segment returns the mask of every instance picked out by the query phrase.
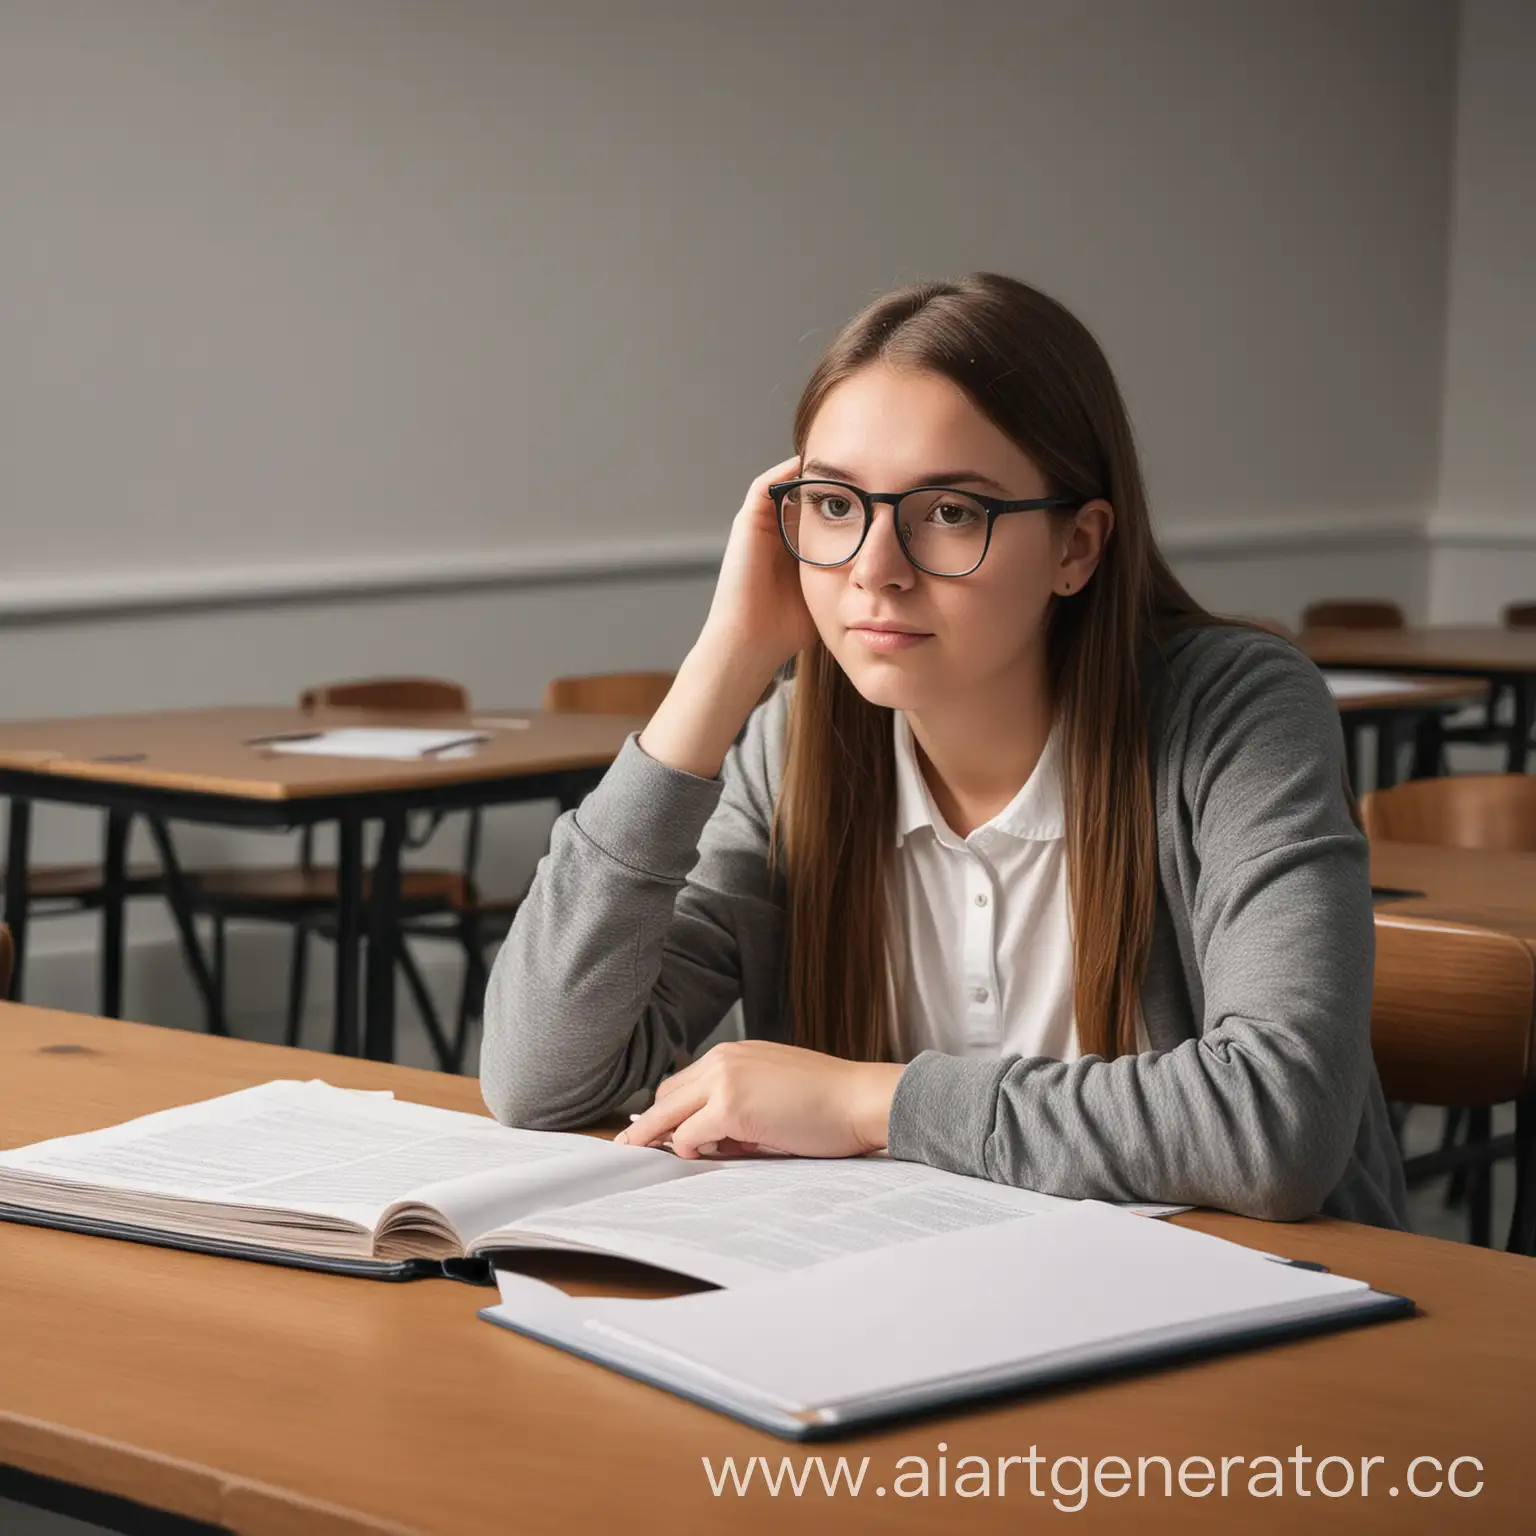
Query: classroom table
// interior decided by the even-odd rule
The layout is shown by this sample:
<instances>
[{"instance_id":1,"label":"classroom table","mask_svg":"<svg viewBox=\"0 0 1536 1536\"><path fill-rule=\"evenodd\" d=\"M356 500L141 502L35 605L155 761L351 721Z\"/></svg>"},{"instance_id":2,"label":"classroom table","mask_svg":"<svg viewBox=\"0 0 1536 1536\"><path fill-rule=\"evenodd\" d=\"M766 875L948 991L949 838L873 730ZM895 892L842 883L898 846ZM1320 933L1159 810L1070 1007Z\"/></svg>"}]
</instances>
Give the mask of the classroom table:
<instances>
[{"instance_id":1,"label":"classroom table","mask_svg":"<svg viewBox=\"0 0 1536 1536\"><path fill-rule=\"evenodd\" d=\"M1508 933L1536 949L1536 853L1472 850L1374 840L1370 849L1371 880L1374 887L1412 891L1414 896L1378 900L1376 911L1445 922L1462 923Z\"/></svg>"},{"instance_id":2,"label":"classroom table","mask_svg":"<svg viewBox=\"0 0 1536 1536\"><path fill-rule=\"evenodd\" d=\"M1282 1225L1199 1211L1174 1220L1263 1250L1321 1264L1415 1299L1422 1315L981 1405L815 1446L795 1446L659 1390L477 1320L493 1292L443 1279L391 1285L0 1222L0 1493L126 1530L224 1530L255 1536L584 1531L625 1533L934 1531L1010 1533L1042 1520L1076 1531L1294 1531L1300 1525L1355 1531L1513 1531L1527 1522L1536 1482L1530 1447L1536 1354L1536 1260L1325 1219ZM0 1005L0 1146L82 1131L277 1077L314 1075L461 1110L480 1110L475 1083L446 1075L168 1029ZM1037 1498L1017 1465L1005 1496L900 1498L820 1492L713 1496L700 1458L751 1458L869 1458L868 1485L892 1482L901 1456L948 1457L1047 1457L1195 1457L1349 1457L1358 1480L1350 1497L1296 1496L1257 1498L1238 1481L1229 1497L1164 1496L1157 1466L1146 1497L1090 1497L1078 1514L1055 1510L1046 1472ZM680 1288L658 1272L585 1255L524 1255L518 1263L572 1290L662 1296ZM1414 1497L1404 1481L1410 1461L1476 1456L1457 1476L1477 1496ZM1365 1456L1381 1457L1368 1498L1359 1495L1358 1472ZM1416 1486L1430 1489L1438 1474L1420 1463Z\"/></svg>"},{"instance_id":3,"label":"classroom table","mask_svg":"<svg viewBox=\"0 0 1536 1536\"><path fill-rule=\"evenodd\" d=\"M102 938L102 1012L115 1017L121 1010L125 857L131 821L142 816L154 839L165 873L165 891L193 979L213 1021L220 1016L212 978L194 927L188 888L166 823L181 820L237 827L291 829L334 821L338 828L336 1016L344 1051L355 1053L358 1042L360 948L365 933L378 940L368 945L364 1055L387 1061L394 1052L393 938L398 920L401 854L407 818L413 812L462 811L521 801L553 799L567 809L593 786L641 720L629 717L504 711L394 713L355 708L229 707L0 723L0 795L10 799L4 914L16 941L18 976L25 957L31 803L44 800L101 808L106 814ZM467 756L446 755L407 761L294 755L271 750L270 739L346 727L402 727L483 732L488 739ZM376 820L382 827L365 910L363 864L364 828Z\"/></svg>"},{"instance_id":4,"label":"classroom table","mask_svg":"<svg viewBox=\"0 0 1536 1536\"><path fill-rule=\"evenodd\" d=\"M1320 666L1356 668L1480 677L1496 689L1499 684L1513 684L1513 718L1506 735L1508 772L1525 772L1536 687L1536 631L1484 626L1431 626L1390 630L1320 628L1303 631L1296 642Z\"/></svg>"},{"instance_id":5,"label":"classroom table","mask_svg":"<svg viewBox=\"0 0 1536 1536\"><path fill-rule=\"evenodd\" d=\"M1351 777L1357 774L1362 730L1373 729L1376 735L1374 788L1391 788L1398 780L1397 760L1398 748L1410 733L1415 745L1413 777L1429 777L1438 771L1440 738L1438 727L1443 716L1488 698L1489 684L1473 679L1427 679L1327 669L1324 674L1341 716Z\"/></svg>"}]
</instances>

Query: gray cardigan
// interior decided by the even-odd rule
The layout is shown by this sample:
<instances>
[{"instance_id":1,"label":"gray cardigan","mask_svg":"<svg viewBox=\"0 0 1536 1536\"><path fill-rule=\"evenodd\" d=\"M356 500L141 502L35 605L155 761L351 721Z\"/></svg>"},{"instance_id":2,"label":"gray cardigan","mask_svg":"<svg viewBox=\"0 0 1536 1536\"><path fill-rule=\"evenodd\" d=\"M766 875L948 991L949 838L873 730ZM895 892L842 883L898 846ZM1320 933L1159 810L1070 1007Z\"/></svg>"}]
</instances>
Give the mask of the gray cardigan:
<instances>
[{"instance_id":1,"label":"gray cardigan","mask_svg":"<svg viewBox=\"0 0 1536 1536\"><path fill-rule=\"evenodd\" d=\"M889 1121L890 1155L1061 1196L1202 1204L1275 1220L1326 1214L1388 1226L1406 1226L1402 1167L1370 1051L1369 1019L1374 937L1366 842L1348 813L1338 712L1318 671L1284 639L1224 626L1173 638L1148 672L1159 870L1157 918L1142 1002L1151 1049L1118 1059L976 1058L921 1051L900 1074ZM480 1068L484 1101L502 1122L559 1129L588 1123L661 1080L741 1000L749 1037L789 1039L784 993L786 914L782 875L770 880L765 852L783 756L787 690L781 688L755 711L714 781L656 763L631 738L596 790L560 819L489 980Z\"/></svg>"}]
</instances>

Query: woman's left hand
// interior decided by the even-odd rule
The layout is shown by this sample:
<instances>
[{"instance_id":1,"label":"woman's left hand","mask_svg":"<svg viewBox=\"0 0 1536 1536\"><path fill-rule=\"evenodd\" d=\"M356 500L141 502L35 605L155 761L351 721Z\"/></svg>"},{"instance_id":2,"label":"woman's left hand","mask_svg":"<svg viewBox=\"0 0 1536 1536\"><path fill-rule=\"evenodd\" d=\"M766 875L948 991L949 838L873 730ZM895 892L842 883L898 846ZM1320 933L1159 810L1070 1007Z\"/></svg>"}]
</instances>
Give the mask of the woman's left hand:
<instances>
[{"instance_id":1,"label":"woman's left hand","mask_svg":"<svg viewBox=\"0 0 1536 1536\"><path fill-rule=\"evenodd\" d=\"M753 1040L721 1043L658 1087L653 1105L615 1138L622 1143L645 1146L670 1138L673 1152L684 1158L699 1157L702 1149L749 1152L762 1148L806 1157L852 1157L885 1147L891 1099L903 1067L899 1064L854 1062L816 1051L773 1042Z\"/></svg>"}]
</instances>

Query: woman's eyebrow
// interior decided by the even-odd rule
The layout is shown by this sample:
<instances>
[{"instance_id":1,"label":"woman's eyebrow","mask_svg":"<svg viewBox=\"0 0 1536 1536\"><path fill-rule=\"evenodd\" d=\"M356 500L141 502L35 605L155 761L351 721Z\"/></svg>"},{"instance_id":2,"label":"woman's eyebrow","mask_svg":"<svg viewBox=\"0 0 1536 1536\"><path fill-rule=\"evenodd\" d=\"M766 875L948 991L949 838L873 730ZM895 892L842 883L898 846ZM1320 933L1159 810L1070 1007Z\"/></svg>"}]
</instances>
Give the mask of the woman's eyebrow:
<instances>
[{"instance_id":1,"label":"woman's eyebrow","mask_svg":"<svg viewBox=\"0 0 1536 1536\"><path fill-rule=\"evenodd\" d=\"M1008 497L1008 491L992 478L973 470L962 469L949 471L932 472L915 481L915 485L949 486L970 483L990 488L1004 498ZM830 479L858 483L850 473L824 462L812 459L805 461L801 467L802 478L812 475L824 476Z\"/></svg>"}]
</instances>

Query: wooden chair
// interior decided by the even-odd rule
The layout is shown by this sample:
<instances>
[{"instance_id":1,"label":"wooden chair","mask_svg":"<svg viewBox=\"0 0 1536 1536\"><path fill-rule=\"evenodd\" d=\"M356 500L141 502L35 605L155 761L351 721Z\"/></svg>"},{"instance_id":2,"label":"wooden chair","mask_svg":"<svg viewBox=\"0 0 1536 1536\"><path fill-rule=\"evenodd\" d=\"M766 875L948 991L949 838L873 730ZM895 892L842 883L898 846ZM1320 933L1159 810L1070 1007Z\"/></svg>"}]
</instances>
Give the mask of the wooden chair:
<instances>
[{"instance_id":1,"label":"wooden chair","mask_svg":"<svg viewBox=\"0 0 1536 1536\"><path fill-rule=\"evenodd\" d=\"M561 676L546 683L541 706L546 712L569 714L617 714L649 719L671 687L676 674L660 671ZM473 955L452 1046L453 1070L462 1070L470 1022L481 1014L488 975L484 958L486 949L503 941L522 899L522 895L497 904L494 910L481 910L471 923L471 937L466 940L466 952Z\"/></svg>"},{"instance_id":2,"label":"wooden chair","mask_svg":"<svg viewBox=\"0 0 1536 1536\"><path fill-rule=\"evenodd\" d=\"M101 865L82 864L78 865L29 865L27 911L29 921L99 910L105 903L105 871ZM163 877L157 866L133 866L125 874L124 896L133 898L159 894L163 887ZM0 997L20 996L24 980L25 956L17 956L10 985L0 991ZM4 888L5 868L0 864L0 889Z\"/></svg>"},{"instance_id":3,"label":"wooden chair","mask_svg":"<svg viewBox=\"0 0 1536 1536\"><path fill-rule=\"evenodd\" d=\"M1324 600L1309 605L1303 613L1303 629L1333 628L1384 630L1405 628L1406 623L1404 612L1398 604L1389 601L1371 600Z\"/></svg>"},{"instance_id":4,"label":"wooden chair","mask_svg":"<svg viewBox=\"0 0 1536 1536\"><path fill-rule=\"evenodd\" d=\"M12 936L8 926L0 922L0 1000L9 997L14 957Z\"/></svg>"},{"instance_id":5,"label":"wooden chair","mask_svg":"<svg viewBox=\"0 0 1536 1536\"><path fill-rule=\"evenodd\" d=\"M1509 604L1505 609L1503 616L1505 627L1513 629L1536 629L1536 603Z\"/></svg>"},{"instance_id":6,"label":"wooden chair","mask_svg":"<svg viewBox=\"0 0 1536 1536\"><path fill-rule=\"evenodd\" d=\"M1372 839L1451 847L1476 851L1536 851L1536 778L1522 775L1457 775L1414 781L1364 797L1361 807L1364 829ZM1482 1155L1492 1160L1488 1112L1448 1106L1441 1150L1449 1153L1465 1126L1468 1150L1482 1149ZM1466 1195L1471 1201L1474 1227L1486 1223L1478 1202L1486 1206L1487 1188L1469 1180L1464 1166L1453 1169L1446 1200L1453 1205Z\"/></svg>"},{"instance_id":7,"label":"wooden chair","mask_svg":"<svg viewBox=\"0 0 1536 1536\"><path fill-rule=\"evenodd\" d=\"M545 686L542 708L550 713L627 715L646 718L652 715L670 690L675 676L673 672L654 671L558 677Z\"/></svg>"},{"instance_id":8,"label":"wooden chair","mask_svg":"<svg viewBox=\"0 0 1536 1536\"><path fill-rule=\"evenodd\" d=\"M1361 807L1366 834L1373 839L1484 851L1536 851L1536 775L1476 774L1417 780L1364 796Z\"/></svg>"},{"instance_id":9,"label":"wooden chair","mask_svg":"<svg viewBox=\"0 0 1536 1536\"><path fill-rule=\"evenodd\" d=\"M1490 1165L1501 1156L1516 1157L1516 1203L1508 1241L1511 1251L1536 1256L1536 1063L1533 1059L1533 1020L1536 1016L1536 958L1527 944L1512 936L1472 927L1378 913L1372 1012L1372 1047L1385 1092L1391 1100L1442 1106L1482 1122L1483 1137L1405 1161L1410 1184L1467 1169L1472 1241L1488 1247L1491 1239ZM1518 1108L1515 1135L1491 1139L1487 1127L1493 1106L1514 1100Z\"/></svg>"},{"instance_id":10,"label":"wooden chair","mask_svg":"<svg viewBox=\"0 0 1536 1536\"><path fill-rule=\"evenodd\" d=\"M226 926L231 919L277 922L294 928L285 1037L287 1045L297 1045L302 1025L310 937L333 937L340 878L335 867L315 861L313 829L303 830L298 865L278 868L242 867L188 872L194 908L212 918L214 939L213 974L221 1000L225 978ZM403 939L407 933L431 939L451 938L464 946L469 965L483 962L472 937L474 921L485 907L474 881L480 838L479 811L465 813L467 826L462 864L457 868L407 868L401 870L401 941L394 956L444 1070L454 1070L455 1053L441 1026L420 970ZM435 678L383 677L318 685L305 690L299 701L302 711L354 708L401 713L468 713L469 693L458 683ZM406 848L420 848L438 830L443 818L434 815L424 829L407 836ZM416 920L435 915L448 919L448 927L416 928Z\"/></svg>"}]
</instances>

